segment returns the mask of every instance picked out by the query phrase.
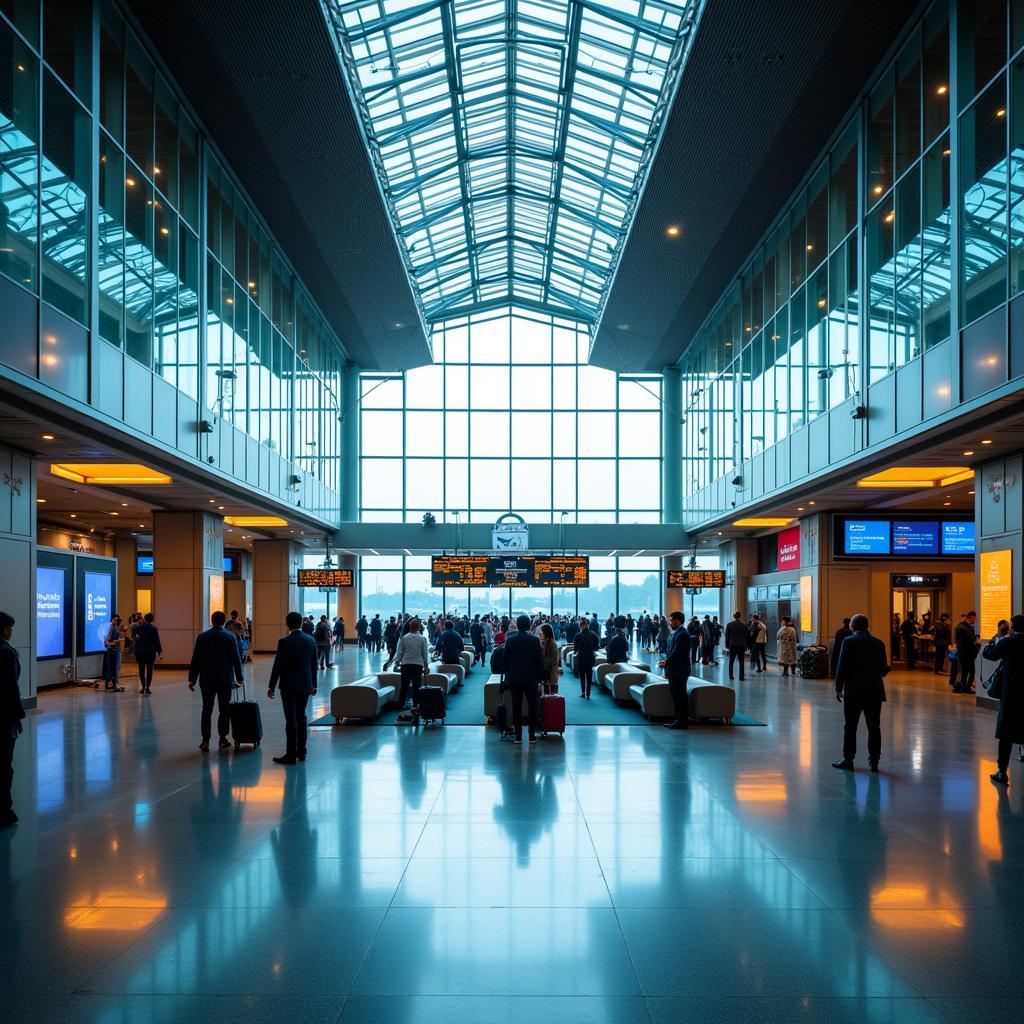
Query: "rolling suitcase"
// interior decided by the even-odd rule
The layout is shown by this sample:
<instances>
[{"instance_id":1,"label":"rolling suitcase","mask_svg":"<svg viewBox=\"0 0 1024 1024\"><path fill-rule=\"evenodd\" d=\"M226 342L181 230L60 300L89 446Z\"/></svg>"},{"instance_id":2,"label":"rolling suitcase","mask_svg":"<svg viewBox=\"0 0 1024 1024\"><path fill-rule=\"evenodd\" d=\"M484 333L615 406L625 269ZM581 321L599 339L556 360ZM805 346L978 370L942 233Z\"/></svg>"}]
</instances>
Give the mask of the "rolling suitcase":
<instances>
[{"instance_id":1,"label":"rolling suitcase","mask_svg":"<svg viewBox=\"0 0 1024 1024\"><path fill-rule=\"evenodd\" d=\"M508 710L503 700L500 696L495 710L494 725L498 729L500 737L504 738L509 731L508 724Z\"/></svg>"},{"instance_id":2,"label":"rolling suitcase","mask_svg":"<svg viewBox=\"0 0 1024 1024\"><path fill-rule=\"evenodd\" d=\"M261 743L263 733L260 707L256 701L248 701L245 697L244 681L241 685L241 700L231 702L228 707L231 735L236 749L243 743L259 747Z\"/></svg>"},{"instance_id":3,"label":"rolling suitcase","mask_svg":"<svg viewBox=\"0 0 1024 1024\"><path fill-rule=\"evenodd\" d=\"M555 731L564 736L566 723L565 702L564 696L558 695L545 695L540 698L541 722L541 731L544 736Z\"/></svg>"},{"instance_id":4,"label":"rolling suitcase","mask_svg":"<svg viewBox=\"0 0 1024 1024\"><path fill-rule=\"evenodd\" d=\"M440 722L443 726L446 715L445 693L440 687L428 686L421 686L419 690L419 719L420 723L431 722Z\"/></svg>"}]
</instances>

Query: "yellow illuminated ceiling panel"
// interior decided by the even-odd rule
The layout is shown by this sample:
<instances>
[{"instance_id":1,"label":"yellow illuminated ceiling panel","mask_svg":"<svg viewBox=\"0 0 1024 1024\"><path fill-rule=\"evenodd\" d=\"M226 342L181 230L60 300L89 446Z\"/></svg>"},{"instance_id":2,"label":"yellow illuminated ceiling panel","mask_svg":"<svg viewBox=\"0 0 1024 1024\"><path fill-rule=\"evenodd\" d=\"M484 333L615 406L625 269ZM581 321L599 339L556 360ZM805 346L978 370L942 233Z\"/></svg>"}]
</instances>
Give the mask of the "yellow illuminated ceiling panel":
<instances>
[{"instance_id":1,"label":"yellow illuminated ceiling panel","mask_svg":"<svg viewBox=\"0 0 1024 1024\"><path fill-rule=\"evenodd\" d=\"M173 479L167 475L140 464L124 463L55 463L50 466L51 474L80 484L101 485L165 485L173 483Z\"/></svg>"},{"instance_id":2,"label":"yellow illuminated ceiling panel","mask_svg":"<svg viewBox=\"0 0 1024 1024\"><path fill-rule=\"evenodd\" d=\"M225 523L232 526L253 528L258 527L282 527L288 525L288 521L283 518L275 516L264 516L258 515L246 516L226 516L224 520Z\"/></svg>"},{"instance_id":3,"label":"yellow illuminated ceiling panel","mask_svg":"<svg viewBox=\"0 0 1024 1024\"><path fill-rule=\"evenodd\" d=\"M974 478L974 471L968 467L915 467L905 466L891 468L858 480L857 486L864 488L900 488L919 489L946 486Z\"/></svg>"},{"instance_id":4,"label":"yellow illuminated ceiling panel","mask_svg":"<svg viewBox=\"0 0 1024 1024\"><path fill-rule=\"evenodd\" d=\"M733 522L733 527L779 527L788 525L793 520L789 518L773 517L754 517L752 518L744 518Z\"/></svg>"}]
</instances>

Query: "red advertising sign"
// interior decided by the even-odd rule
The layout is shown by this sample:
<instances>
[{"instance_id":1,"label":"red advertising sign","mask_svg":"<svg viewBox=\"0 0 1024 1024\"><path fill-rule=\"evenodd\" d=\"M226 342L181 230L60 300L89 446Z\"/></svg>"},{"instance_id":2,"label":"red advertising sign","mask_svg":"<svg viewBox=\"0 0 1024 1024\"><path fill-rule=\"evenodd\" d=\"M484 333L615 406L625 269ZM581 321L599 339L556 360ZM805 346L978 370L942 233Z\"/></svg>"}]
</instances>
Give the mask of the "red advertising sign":
<instances>
[{"instance_id":1,"label":"red advertising sign","mask_svg":"<svg viewBox=\"0 0 1024 1024\"><path fill-rule=\"evenodd\" d=\"M800 526L795 526L781 532L777 535L777 566L778 570L799 568L801 564L800 549Z\"/></svg>"}]
</instances>

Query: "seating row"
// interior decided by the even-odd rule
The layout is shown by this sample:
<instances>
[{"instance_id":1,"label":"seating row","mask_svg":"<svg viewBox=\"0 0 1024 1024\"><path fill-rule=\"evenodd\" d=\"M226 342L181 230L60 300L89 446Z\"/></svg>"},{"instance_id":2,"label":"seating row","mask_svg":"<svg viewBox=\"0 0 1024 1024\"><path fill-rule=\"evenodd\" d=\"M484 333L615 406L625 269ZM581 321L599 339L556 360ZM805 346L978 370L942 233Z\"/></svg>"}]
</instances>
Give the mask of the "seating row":
<instances>
[{"instance_id":1,"label":"seating row","mask_svg":"<svg viewBox=\"0 0 1024 1024\"><path fill-rule=\"evenodd\" d=\"M630 666L619 666L619 671L607 671L599 680L617 702L634 701L647 718L675 717L675 708L668 681L665 677ZM689 717L696 720L719 719L729 724L736 711L736 692L730 687L691 675L687 684Z\"/></svg>"},{"instance_id":2,"label":"seating row","mask_svg":"<svg viewBox=\"0 0 1024 1024\"><path fill-rule=\"evenodd\" d=\"M338 724L347 719L375 719L390 705L398 702L401 689L401 674L396 672L382 672L368 675L336 687L331 692L330 712ZM440 687L447 695L451 695L463 685L465 665L460 661L458 665L450 664L433 666L425 676L423 685Z\"/></svg>"}]
</instances>

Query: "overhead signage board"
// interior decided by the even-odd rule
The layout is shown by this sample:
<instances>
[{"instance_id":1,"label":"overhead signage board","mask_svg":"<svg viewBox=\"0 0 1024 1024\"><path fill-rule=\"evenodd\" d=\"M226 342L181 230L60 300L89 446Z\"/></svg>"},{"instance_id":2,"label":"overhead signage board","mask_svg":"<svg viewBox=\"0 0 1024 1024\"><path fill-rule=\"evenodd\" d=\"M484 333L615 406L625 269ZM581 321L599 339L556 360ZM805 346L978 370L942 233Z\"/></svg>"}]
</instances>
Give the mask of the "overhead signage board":
<instances>
[{"instance_id":1,"label":"overhead signage board","mask_svg":"<svg viewBox=\"0 0 1024 1024\"><path fill-rule=\"evenodd\" d=\"M933 556L939 554L939 523L935 521L897 520L892 523L892 554L897 555L922 555Z\"/></svg>"},{"instance_id":2,"label":"overhead signage board","mask_svg":"<svg viewBox=\"0 0 1024 1024\"><path fill-rule=\"evenodd\" d=\"M891 531L890 522L886 520L847 520L845 524L844 543L844 553L848 555L890 555L890 541Z\"/></svg>"},{"instance_id":3,"label":"overhead signage board","mask_svg":"<svg viewBox=\"0 0 1024 1024\"><path fill-rule=\"evenodd\" d=\"M496 551L525 550L529 548L529 536L528 525L522 517L515 513L506 513L498 518L492 529L492 548Z\"/></svg>"},{"instance_id":4,"label":"overhead signage board","mask_svg":"<svg viewBox=\"0 0 1024 1024\"><path fill-rule=\"evenodd\" d=\"M710 588L710 589L721 588L725 587L725 571L720 569L696 569L694 570L668 570L667 577L667 587L684 589L691 588L697 589Z\"/></svg>"},{"instance_id":5,"label":"overhead signage board","mask_svg":"<svg viewBox=\"0 0 1024 1024\"><path fill-rule=\"evenodd\" d=\"M975 552L975 530L973 521L951 519L899 518L883 516L849 516L837 515L835 519L835 552L840 557L871 558L902 558L971 557Z\"/></svg>"},{"instance_id":6,"label":"overhead signage board","mask_svg":"<svg viewBox=\"0 0 1024 1024\"><path fill-rule=\"evenodd\" d=\"M942 555L974 555L976 551L975 524L971 522L942 522Z\"/></svg>"},{"instance_id":7,"label":"overhead signage board","mask_svg":"<svg viewBox=\"0 0 1024 1024\"><path fill-rule=\"evenodd\" d=\"M585 556L510 555L506 556L466 555L439 555L432 558L432 587L485 587L506 588L549 587L584 588L589 586L589 558Z\"/></svg>"},{"instance_id":8,"label":"overhead signage board","mask_svg":"<svg viewBox=\"0 0 1024 1024\"><path fill-rule=\"evenodd\" d=\"M354 585L352 569L323 568L304 568L297 570L297 586L304 587L326 588L331 590L339 588L348 588Z\"/></svg>"}]
</instances>

